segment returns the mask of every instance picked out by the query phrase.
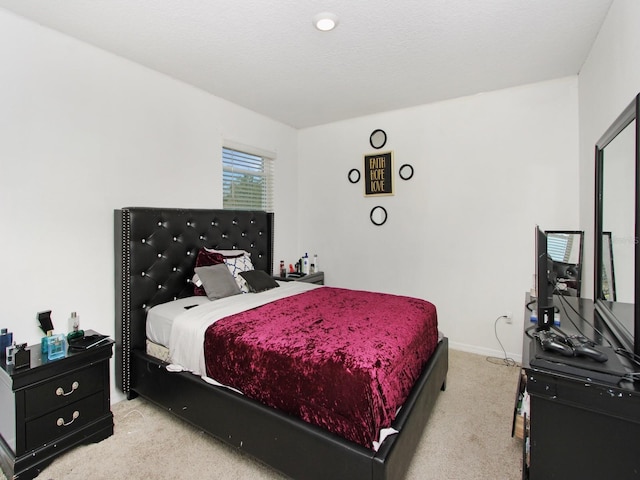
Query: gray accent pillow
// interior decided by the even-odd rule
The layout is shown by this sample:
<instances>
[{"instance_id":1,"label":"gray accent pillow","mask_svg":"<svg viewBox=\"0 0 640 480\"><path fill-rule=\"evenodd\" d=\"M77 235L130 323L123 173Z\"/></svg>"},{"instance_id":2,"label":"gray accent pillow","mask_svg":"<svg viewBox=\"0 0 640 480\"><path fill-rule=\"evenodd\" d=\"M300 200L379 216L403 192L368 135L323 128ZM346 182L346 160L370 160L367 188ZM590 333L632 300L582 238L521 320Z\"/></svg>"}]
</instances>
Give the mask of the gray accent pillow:
<instances>
[{"instance_id":1,"label":"gray accent pillow","mask_svg":"<svg viewBox=\"0 0 640 480\"><path fill-rule=\"evenodd\" d=\"M195 272L198 276L204 288L207 297L211 300L215 300L242 293L236 281L230 272L225 263L221 264L195 268Z\"/></svg>"}]
</instances>

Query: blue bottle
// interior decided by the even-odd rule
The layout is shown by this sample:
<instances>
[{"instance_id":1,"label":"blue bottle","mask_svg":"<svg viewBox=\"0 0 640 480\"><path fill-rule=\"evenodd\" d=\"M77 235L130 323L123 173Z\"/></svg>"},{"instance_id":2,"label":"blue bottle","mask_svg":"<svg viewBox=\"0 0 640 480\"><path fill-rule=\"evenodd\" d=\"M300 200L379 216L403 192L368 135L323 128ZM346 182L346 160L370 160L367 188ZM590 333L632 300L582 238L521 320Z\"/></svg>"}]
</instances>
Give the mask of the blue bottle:
<instances>
[{"instance_id":1,"label":"blue bottle","mask_svg":"<svg viewBox=\"0 0 640 480\"><path fill-rule=\"evenodd\" d=\"M6 327L0 330L0 358L5 359L6 357L6 351L7 347L11 346L13 342L13 336L12 332L8 332Z\"/></svg>"}]
</instances>

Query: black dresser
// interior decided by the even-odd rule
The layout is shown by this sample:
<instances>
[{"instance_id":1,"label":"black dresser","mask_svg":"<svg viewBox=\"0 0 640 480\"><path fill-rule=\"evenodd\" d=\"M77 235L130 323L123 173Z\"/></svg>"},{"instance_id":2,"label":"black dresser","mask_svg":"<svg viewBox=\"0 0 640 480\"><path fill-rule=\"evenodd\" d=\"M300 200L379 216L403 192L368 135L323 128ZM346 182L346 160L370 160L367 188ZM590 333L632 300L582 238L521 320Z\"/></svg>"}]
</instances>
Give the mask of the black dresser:
<instances>
[{"instance_id":1,"label":"black dresser","mask_svg":"<svg viewBox=\"0 0 640 480\"><path fill-rule=\"evenodd\" d=\"M49 361L41 352L40 345L29 346L31 361L29 367L16 369L11 365L7 366L4 360L0 364L0 465L7 478L31 479L37 475L57 456L78 444L96 442L113 435L113 416L110 410L109 360L112 355L113 341L109 339L94 347L79 351L70 350L64 358Z\"/></svg>"},{"instance_id":2,"label":"black dresser","mask_svg":"<svg viewBox=\"0 0 640 480\"><path fill-rule=\"evenodd\" d=\"M584 334L611 357L605 367L590 359L578 359L577 364L559 354L544 355L550 360L541 359L538 340L524 334L521 383L519 391L526 389L530 399L529 417L524 429L523 478L531 480L640 479L640 383L618 378L618 371L622 374L637 371L625 358L613 352L616 345L613 337L594 312L593 301L572 297L555 297L555 303L560 315L560 329L568 335ZM534 326L530 321L530 312L525 308L525 331Z\"/></svg>"}]
</instances>

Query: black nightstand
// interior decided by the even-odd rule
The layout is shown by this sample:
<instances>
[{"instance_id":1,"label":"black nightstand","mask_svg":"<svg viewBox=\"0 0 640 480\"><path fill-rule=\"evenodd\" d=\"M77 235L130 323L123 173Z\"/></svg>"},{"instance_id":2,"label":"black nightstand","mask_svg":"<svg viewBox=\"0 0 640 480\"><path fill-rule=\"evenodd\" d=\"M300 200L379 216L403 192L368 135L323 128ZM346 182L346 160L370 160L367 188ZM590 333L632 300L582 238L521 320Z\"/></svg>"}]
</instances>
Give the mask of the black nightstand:
<instances>
[{"instance_id":1,"label":"black nightstand","mask_svg":"<svg viewBox=\"0 0 640 480\"><path fill-rule=\"evenodd\" d=\"M284 282L292 281L296 281L316 284L320 285L324 285L324 272L320 271L321 272L317 272L301 276L302 277L292 277L294 276L282 277L277 276L273 278L278 281L286 281Z\"/></svg>"},{"instance_id":2,"label":"black nightstand","mask_svg":"<svg viewBox=\"0 0 640 480\"><path fill-rule=\"evenodd\" d=\"M30 367L16 369L2 361L0 365L0 465L9 480L19 476L21 480L34 478L57 456L78 444L98 442L113 434L113 416L110 410L109 360L112 355L113 340L109 339L99 345L86 350L75 351L70 349L65 357L50 361L42 356L40 344L29 346L31 360Z\"/></svg>"}]
</instances>

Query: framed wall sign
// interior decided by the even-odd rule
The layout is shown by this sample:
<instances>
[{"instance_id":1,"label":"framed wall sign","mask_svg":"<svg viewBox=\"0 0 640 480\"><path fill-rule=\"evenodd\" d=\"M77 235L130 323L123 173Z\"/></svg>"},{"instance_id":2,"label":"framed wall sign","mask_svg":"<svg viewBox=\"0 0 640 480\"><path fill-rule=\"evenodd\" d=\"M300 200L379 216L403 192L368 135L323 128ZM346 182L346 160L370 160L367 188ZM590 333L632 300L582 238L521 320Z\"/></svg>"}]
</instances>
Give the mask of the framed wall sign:
<instances>
[{"instance_id":1,"label":"framed wall sign","mask_svg":"<svg viewBox=\"0 0 640 480\"><path fill-rule=\"evenodd\" d=\"M393 152L382 152L368 155L364 155L364 166L363 175L365 186L365 196L393 195Z\"/></svg>"}]
</instances>

